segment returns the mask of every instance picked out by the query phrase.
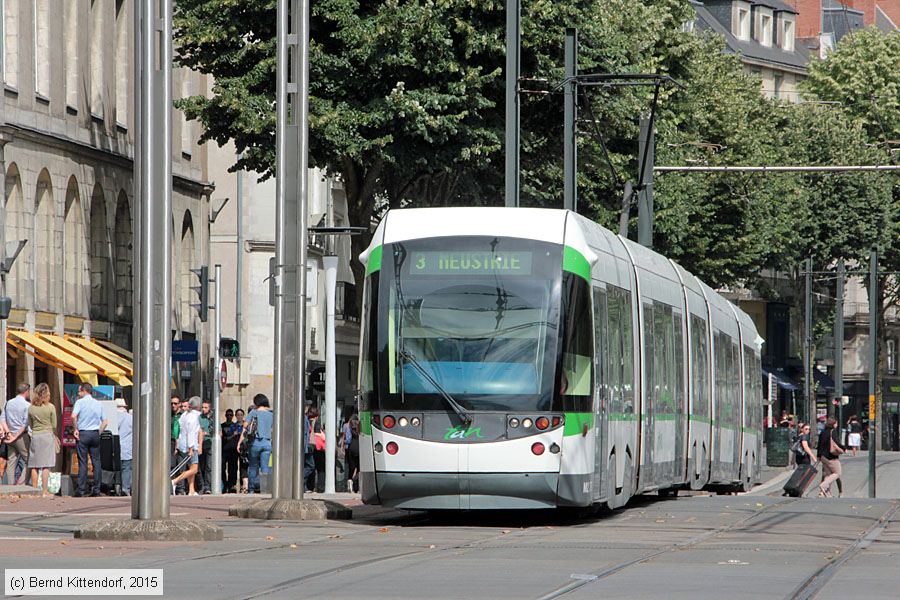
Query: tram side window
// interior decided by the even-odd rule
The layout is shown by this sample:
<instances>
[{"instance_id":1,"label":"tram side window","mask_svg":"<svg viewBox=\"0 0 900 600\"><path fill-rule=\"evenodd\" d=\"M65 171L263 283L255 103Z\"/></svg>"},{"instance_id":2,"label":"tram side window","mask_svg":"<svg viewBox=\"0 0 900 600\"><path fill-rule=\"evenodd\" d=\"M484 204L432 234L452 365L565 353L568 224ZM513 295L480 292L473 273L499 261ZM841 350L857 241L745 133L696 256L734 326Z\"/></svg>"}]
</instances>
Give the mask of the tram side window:
<instances>
[{"instance_id":1,"label":"tram side window","mask_svg":"<svg viewBox=\"0 0 900 600\"><path fill-rule=\"evenodd\" d=\"M728 400L725 392L727 388L726 377L727 379L727 368L725 358L725 336L720 333L715 336L715 348L714 346L715 360L714 371L716 376L715 379L715 387L716 391L715 400L715 408L714 417L720 428L728 405Z\"/></svg>"},{"instance_id":2,"label":"tram side window","mask_svg":"<svg viewBox=\"0 0 900 600\"><path fill-rule=\"evenodd\" d=\"M635 412L634 399L634 342L632 312L632 296L630 291L622 289L617 289L620 299L620 311L622 327L622 340L623 356L622 383L625 412L631 414Z\"/></svg>"},{"instance_id":3,"label":"tram side window","mask_svg":"<svg viewBox=\"0 0 900 600\"><path fill-rule=\"evenodd\" d=\"M742 347L743 353L743 371L744 375L743 382L743 402L745 426L752 427L753 416L754 412L753 405L754 388L753 381L754 372L753 365L753 351L746 345Z\"/></svg>"},{"instance_id":4,"label":"tram side window","mask_svg":"<svg viewBox=\"0 0 900 600\"><path fill-rule=\"evenodd\" d=\"M558 387L562 401L562 410L582 412L590 411L592 401L593 349L594 344L589 286L585 280L570 273L565 273L563 281L564 328L562 349L561 380Z\"/></svg>"},{"instance_id":5,"label":"tram side window","mask_svg":"<svg viewBox=\"0 0 900 600\"><path fill-rule=\"evenodd\" d=\"M653 305L649 303L644 303L643 308L644 346L644 359L643 363L646 380L645 394L645 398L648 402L647 406L643 407L642 410L646 415L651 409L655 410L655 403L658 396L657 384L658 356L654 323L655 321L655 313Z\"/></svg>"},{"instance_id":6,"label":"tram side window","mask_svg":"<svg viewBox=\"0 0 900 600\"><path fill-rule=\"evenodd\" d=\"M741 387L740 370L740 353L739 346L736 342L732 342L731 347L731 364L732 390L733 422L737 427L740 433L740 425L742 420L740 411L741 405L741 395L740 391Z\"/></svg>"},{"instance_id":7,"label":"tram side window","mask_svg":"<svg viewBox=\"0 0 900 600\"><path fill-rule=\"evenodd\" d=\"M607 357L608 375L608 391L610 399L610 413L623 413L621 380L622 376L622 323L618 290L614 287L610 287L607 303L609 330L609 348Z\"/></svg>"},{"instance_id":8,"label":"tram side window","mask_svg":"<svg viewBox=\"0 0 900 600\"><path fill-rule=\"evenodd\" d=\"M596 288L593 293L595 346L595 368L596 378L595 387L598 391L599 403L601 407L609 396L607 392L609 371L608 367L609 355L607 327L607 294L604 289ZM607 409L612 410L612 405Z\"/></svg>"},{"instance_id":9,"label":"tram side window","mask_svg":"<svg viewBox=\"0 0 900 600\"><path fill-rule=\"evenodd\" d=\"M361 333L362 337L361 350L361 358L359 366L359 378L361 410L368 410L372 403L375 386L376 369L378 353L378 333L377 329L378 317L378 290L379 276L378 272L373 272L366 280L364 285Z\"/></svg>"},{"instance_id":10,"label":"tram side window","mask_svg":"<svg viewBox=\"0 0 900 600\"><path fill-rule=\"evenodd\" d=\"M685 359L683 333L683 315L678 311L673 311L673 318L674 346L674 392L675 406L677 413L682 414L686 412L684 398L684 373Z\"/></svg>"},{"instance_id":11,"label":"tram side window","mask_svg":"<svg viewBox=\"0 0 900 600\"><path fill-rule=\"evenodd\" d=\"M691 315L692 372L692 378L693 386L692 390L693 398L692 412L698 416L709 417L708 407L709 403L710 384L709 379L709 354L707 330L705 321L695 315Z\"/></svg>"},{"instance_id":12,"label":"tram side window","mask_svg":"<svg viewBox=\"0 0 900 600\"><path fill-rule=\"evenodd\" d=\"M670 357L671 341L671 308L660 303L654 303L654 313L655 370L655 380L654 384L656 404L653 409L655 414L664 413L668 414L672 413L670 388L671 376L671 361Z\"/></svg>"}]
</instances>

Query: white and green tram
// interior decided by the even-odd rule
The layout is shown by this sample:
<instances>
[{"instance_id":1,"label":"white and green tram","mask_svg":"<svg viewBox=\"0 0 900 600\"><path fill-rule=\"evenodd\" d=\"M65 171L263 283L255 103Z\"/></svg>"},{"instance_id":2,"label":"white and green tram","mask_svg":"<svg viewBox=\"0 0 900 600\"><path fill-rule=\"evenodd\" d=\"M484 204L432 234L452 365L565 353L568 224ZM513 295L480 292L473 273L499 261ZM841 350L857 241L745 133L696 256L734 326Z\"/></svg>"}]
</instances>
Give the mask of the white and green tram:
<instances>
[{"instance_id":1,"label":"white and green tram","mask_svg":"<svg viewBox=\"0 0 900 600\"><path fill-rule=\"evenodd\" d=\"M408 509L513 509L596 505L622 506L635 494L689 489L747 489L758 481L762 408L761 340L750 317L671 260L619 236L573 212L548 209L481 207L390 210L379 224L369 248L359 257L366 266L359 375L361 488L364 502Z\"/></svg>"}]
</instances>

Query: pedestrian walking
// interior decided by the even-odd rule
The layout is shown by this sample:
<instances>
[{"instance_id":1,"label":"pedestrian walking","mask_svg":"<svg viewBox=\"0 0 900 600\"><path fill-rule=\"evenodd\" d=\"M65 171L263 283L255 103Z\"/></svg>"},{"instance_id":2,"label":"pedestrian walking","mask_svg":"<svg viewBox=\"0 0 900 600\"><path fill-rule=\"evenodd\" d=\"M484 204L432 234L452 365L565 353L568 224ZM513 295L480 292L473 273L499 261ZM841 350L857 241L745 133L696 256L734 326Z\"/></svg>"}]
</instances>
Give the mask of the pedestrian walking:
<instances>
[{"instance_id":1,"label":"pedestrian walking","mask_svg":"<svg viewBox=\"0 0 900 600\"><path fill-rule=\"evenodd\" d=\"M74 434L79 468L77 490L74 497L86 496L87 476L88 469L87 464L89 456L93 472L93 484L90 496L100 496L101 476L102 471L100 459L100 433L106 429L108 422L104 418L101 404L92 396L93 388L90 383L80 383L78 391L78 398L75 403L72 413Z\"/></svg>"},{"instance_id":2,"label":"pedestrian walking","mask_svg":"<svg viewBox=\"0 0 900 600\"><path fill-rule=\"evenodd\" d=\"M125 495L131 495L132 479L133 430L133 415L128 411L126 402L124 398L116 398L120 452L122 491Z\"/></svg>"},{"instance_id":3,"label":"pedestrian walking","mask_svg":"<svg viewBox=\"0 0 900 600\"><path fill-rule=\"evenodd\" d=\"M223 493L232 493L236 492L238 465L239 456L237 452L237 442L240 436L240 427L235 421L233 409L227 409L225 415L225 420L220 426L221 430L223 459L222 462L222 469Z\"/></svg>"},{"instance_id":4,"label":"pedestrian walking","mask_svg":"<svg viewBox=\"0 0 900 600\"><path fill-rule=\"evenodd\" d=\"M811 432L809 424L800 422L798 428L800 434L793 447L794 449L795 460L797 465L806 465L815 463L818 459L810 444L811 440L810 436Z\"/></svg>"},{"instance_id":5,"label":"pedestrian walking","mask_svg":"<svg viewBox=\"0 0 900 600\"><path fill-rule=\"evenodd\" d=\"M211 493L212 483L211 477L212 461L212 447L215 423L211 410L211 406L209 402L203 402L199 419L200 426L203 433L203 450L200 455L199 470L201 485L201 493L207 495Z\"/></svg>"},{"instance_id":6,"label":"pedestrian walking","mask_svg":"<svg viewBox=\"0 0 900 600\"><path fill-rule=\"evenodd\" d=\"M851 450L854 457L857 456L861 445L861 437L862 427L857 416L853 414L848 421L848 445Z\"/></svg>"},{"instance_id":7,"label":"pedestrian walking","mask_svg":"<svg viewBox=\"0 0 900 600\"><path fill-rule=\"evenodd\" d=\"M187 481L189 497L199 495L196 490L195 482L199 467L199 458L202 451L203 435L199 420L202 403L199 397L195 396L189 400L188 409L179 418L179 434L177 448L181 461L186 456L190 457L187 469L172 479L172 494L175 494L177 485L182 481Z\"/></svg>"},{"instance_id":8,"label":"pedestrian walking","mask_svg":"<svg viewBox=\"0 0 900 600\"><path fill-rule=\"evenodd\" d=\"M818 457L823 466L823 479L820 485L819 497L832 497L831 484L839 480L841 473L841 464L839 458L845 451L839 442L839 434L837 420L831 417L826 420L825 425L818 438ZM839 482L839 497L842 493L841 486Z\"/></svg>"},{"instance_id":9,"label":"pedestrian walking","mask_svg":"<svg viewBox=\"0 0 900 600\"><path fill-rule=\"evenodd\" d=\"M179 394L173 393L170 400L171 414L171 467L174 473L175 468L180 464L179 455L177 448L177 444L180 433L180 421L182 401ZM176 494L185 494L185 484L182 480L176 488ZM181 474L186 469L182 467L175 474L176 476Z\"/></svg>"},{"instance_id":10,"label":"pedestrian walking","mask_svg":"<svg viewBox=\"0 0 900 600\"><path fill-rule=\"evenodd\" d=\"M315 435L319 418L319 412L317 406L309 406L306 416L305 428L306 450L304 465L304 474L306 490L311 492L317 490L317 484L316 480L318 471L316 460L316 444Z\"/></svg>"},{"instance_id":11,"label":"pedestrian walking","mask_svg":"<svg viewBox=\"0 0 900 600\"><path fill-rule=\"evenodd\" d=\"M45 383L40 383L35 388L28 414L28 427L31 432L30 447L28 457L28 466L32 471L33 479L39 472L42 488L42 497L51 497L48 486L50 469L56 466L56 460L60 447L60 442L56 434L57 426L57 413L56 408L51 401L49 386Z\"/></svg>"},{"instance_id":12,"label":"pedestrian walking","mask_svg":"<svg viewBox=\"0 0 900 600\"><path fill-rule=\"evenodd\" d=\"M249 445L245 444L243 447L237 446L243 431L246 420L244 409L237 409L235 412L235 421L239 428L238 439L235 445L238 455L238 459L240 486L240 493L247 493L249 484Z\"/></svg>"},{"instance_id":13,"label":"pedestrian walking","mask_svg":"<svg viewBox=\"0 0 900 600\"><path fill-rule=\"evenodd\" d=\"M30 446L30 435L28 431L28 413L30 405L30 384L22 383L16 387L17 395L6 403L4 425L5 441L7 449L7 460L4 481L9 484L23 485L27 477L27 463ZM18 468L21 460L22 464L20 473Z\"/></svg>"},{"instance_id":14,"label":"pedestrian walking","mask_svg":"<svg viewBox=\"0 0 900 600\"><path fill-rule=\"evenodd\" d=\"M360 464L359 441L360 427L359 420L357 415L353 415L350 420L349 427L351 439L347 447L346 453L348 469L348 490L355 493L359 491L359 470Z\"/></svg>"},{"instance_id":15,"label":"pedestrian walking","mask_svg":"<svg viewBox=\"0 0 900 600\"><path fill-rule=\"evenodd\" d=\"M270 473L269 462L272 450L271 441L273 418L268 399L264 394L257 394L253 399L254 407L247 416L244 428L238 443L239 452L243 445L249 445L248 493L258 493L260 488L259 473Z\"/></svg>"}]
</instances>

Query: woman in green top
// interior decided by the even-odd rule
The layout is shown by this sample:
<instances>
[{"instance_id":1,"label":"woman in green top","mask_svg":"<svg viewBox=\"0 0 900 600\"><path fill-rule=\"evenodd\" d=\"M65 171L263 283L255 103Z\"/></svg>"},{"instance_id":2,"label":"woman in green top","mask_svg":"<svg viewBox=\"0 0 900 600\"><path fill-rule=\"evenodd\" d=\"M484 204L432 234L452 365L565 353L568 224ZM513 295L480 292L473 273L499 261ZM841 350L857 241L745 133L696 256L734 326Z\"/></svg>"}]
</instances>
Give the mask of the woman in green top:
<instances>
[{"instance_id":1,"label":"woman in green top","mask_svg":"<svg viewBox=\"0 0 900 600\"><path fill-rule=\"evenodd\" d=\"M41 469L42 493L43 498L52 496L48 491L48 482L50 469L56 465L57 444L56 439L57 417L56 409L50 399L50 393L49 386L45 383L40 383L34 389L28 413L28 425L32 432L28 466L34 470Z\"/></svg>"}]
</instances>

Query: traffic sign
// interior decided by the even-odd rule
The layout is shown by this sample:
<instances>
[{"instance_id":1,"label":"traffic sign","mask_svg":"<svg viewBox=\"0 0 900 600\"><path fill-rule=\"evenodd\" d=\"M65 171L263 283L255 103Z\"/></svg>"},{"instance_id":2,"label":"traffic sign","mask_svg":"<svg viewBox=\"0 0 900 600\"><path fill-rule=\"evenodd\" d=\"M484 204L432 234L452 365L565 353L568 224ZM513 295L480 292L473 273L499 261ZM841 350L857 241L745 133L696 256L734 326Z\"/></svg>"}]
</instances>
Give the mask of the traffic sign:
<instances>
[{"instance_id":1,"label":"traffic sign","mask_svg":"<svg viewBox=\"0 0 900 600\"><path fill-rule=\"evenodd\" d=\"M219 368L219 379L218 383L220 392L224 390L227 384L227 364L225 360L221 360Z\"/></svg>"}]
</instances>

